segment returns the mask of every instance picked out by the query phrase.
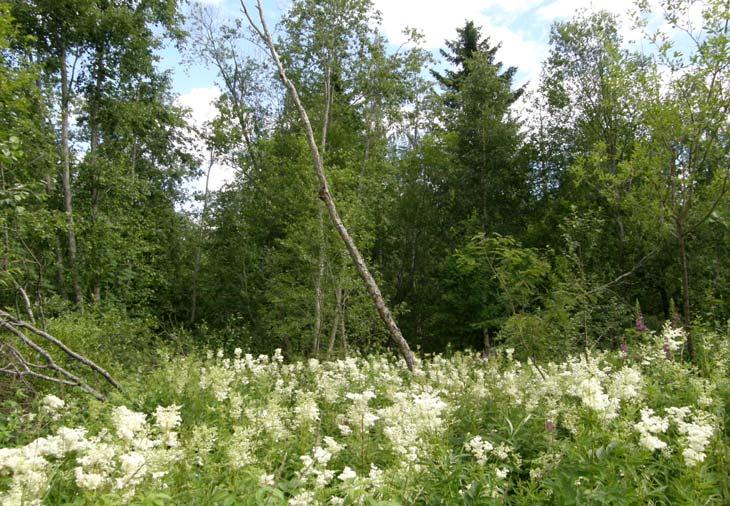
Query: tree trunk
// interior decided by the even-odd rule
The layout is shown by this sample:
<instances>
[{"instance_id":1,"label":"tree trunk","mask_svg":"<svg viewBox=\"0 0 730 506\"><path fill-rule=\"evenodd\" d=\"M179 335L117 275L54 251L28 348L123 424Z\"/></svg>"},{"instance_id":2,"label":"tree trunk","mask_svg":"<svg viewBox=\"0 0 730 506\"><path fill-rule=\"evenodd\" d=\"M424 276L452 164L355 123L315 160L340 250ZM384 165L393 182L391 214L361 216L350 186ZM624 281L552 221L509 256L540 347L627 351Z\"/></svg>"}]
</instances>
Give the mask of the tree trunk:
<instances>
[{"instance_id":1,"label":"tree trunk","mask_svg":"<svg viewBox=\"0 0 730 506\"><path fill-rule=\"evenodd\" d=\"M62 180L64 203L64 208L67 230L68 254L68 260L71 273L74 301L83 313L83 298L78 278L77 259L77 250L72 202L70 167L69 123L70 92L69 87L66 48L61 48L61 128L62 168Z\"/></svg>"},{"instance_id":2,"label":"tree trunk","mask_svg":"<svg viewBox=\"0 0 730 506\"><path fill-rule=\"evenodd\" d=\"M331 333L330 333L327 351L327 357L329 358L333 351L339 326L342 309L342 292L341 288L337 287L335 291L336 300L335 311Z\"/></svg>"},{"instance_id":3,"label":"tree trunk","mask_svg":"<svg viewBox=\"0 0 730 506\"><path fill-rule=\"evenodd\" d=\"M257 0L257 8L261 25L260 29L250 16L243 0L241 4L244 12L252 28L256 31L268 48L272 59L277 66L280 78L287 89L298 111L305 128L308 143L313 156L314 168L320 184L319 196L325 202L332 222L345 245L357 270L366 286L380 316L387 328L393 340L399 348L408 368L412 371L415 367L415 358L407 342L402 335L388 308L377 284L369 270L359 250L340 217L333 199L329 191L329 187L320 153L313 132L308 114L301 102L295 85L289 80L275 47L273 40L266 24L260 0Z\"/></svg>"},{"instance_id":4,"label":"tree trunk","mask_svg":"<svg viewBox=\"0 0 730 506\"><path fill-rule=\"evenodd\" d=\"M684 225L681 220L677 220L676 224L681 268L682 274L683 310L683 315L684 325L687 330L687 349L690 359L694 361L695 355L694 344L690 330L691 324L690 306L689 285L689 277L688 258L686 248L686 239Z\"/></svg>"},{"instance_id":5,"label":"tree trunk","mask_svg":"<svg viewBox=\"0 0 730 506\"><path fill-rule=\"evenodd\" d=\"M90 145L89 156L92 173L90 178L92 183L91 194L91 203L90 216L93 228L97 227L100 200L102 192L99 182L101 178L101 167L98 162L99 156L98 152L101 138L101 132L99 112L99 106L101 98L101 90L104 78L104 49L100 42L95 48L94 64L95 80L93 96L90 106L89 122L90 134ZM101 280L99 274L94 274L92 282L92 298L95 303L101 302Z\"/></svg>"},{"instance_id":6,"label":"tree trunk","mask_svg":"<svg viewBox=\"0 0 730 506\"><path fill-rule=\"evenodd\" d=\"M318 205L319 248L319 255L317 275L315 279L315 315L314 332L313 355L316 357L319 353L322 322L322 306L323 308L322 285L325 271L326 255L326 238L322 205ZM328 128L331 105L331 73L330 66L328 63L325 79L325 99L321 137L321 151L323 157L326 152Z\"/></svg>"},{"instance_id":7,"label":"tree trunk","mask_svg":"<svg viewBox=\"0 0 730 506\"><path fill-rule=\"evenodd\" d=\"M209 166L207 171L206 178L203 201L203 208L201 214L201 218L199 226L199 235L195 253L192 286L191 306L190 317L190 324L194 323L196 318L198 287L198 277L200 266L202 250L202 243L204 239L204 235L209 195L209 180L214 160L213 152L211 151L210 155Z\"/></svg>"},{"instance_id":8,"label":"tree trunk","mask_svg":"<svg viewBox=\"0 0 730 506\"><path fill-rule=\"evenodd\" d=\"M318 356L320 345L320 340L322 324L322 316L323 298L322 287L325 270L325 232L323 210L321 205L318 205L319 250L318 268L315 280L315 311L314 334L313 352L314 356Z\"/></svg>"}]
</instances>

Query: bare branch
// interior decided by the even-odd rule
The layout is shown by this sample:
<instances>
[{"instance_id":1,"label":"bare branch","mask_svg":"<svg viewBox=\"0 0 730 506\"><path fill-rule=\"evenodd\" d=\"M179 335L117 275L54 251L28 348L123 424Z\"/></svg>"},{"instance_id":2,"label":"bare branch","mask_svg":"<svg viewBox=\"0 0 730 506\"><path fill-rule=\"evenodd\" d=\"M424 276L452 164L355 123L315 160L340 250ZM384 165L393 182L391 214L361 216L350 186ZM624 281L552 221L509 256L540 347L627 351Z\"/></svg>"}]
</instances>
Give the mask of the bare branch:
<instances>
[{"instance_id":1,"label":"bare branch","mask_svg":"<svg viewBox=\"0 0 730 506\"><path fill-rule=\"evenodd\" d=\"M65 381L65 384L79 387L99 400L105 401L105 396L89 385L80 378L57 364L47 350L43 348L29 338L8 321L0 320L0 327L8 331L15 336L22 342L44 358L49 368L55 371L67 380L62 380L38 373L31 370L26 361L21 363L26 371L16 374L17 377L28 375L52 381L61 382Z\"/></svg>"},{"instance_id":2,"label":"bare branch","mask_svg":"<svg viewBox=\"0 0 730 506\"><path fill-rule=\"evenodd\" d=\"M112 385L117 389L121 391L121 387L112 377L107 371L89 359L75 352L69 348L62 342L46 332L35 327L35 326L17 319L7 312L0 310L0 318L4 318L7 322L0 320L0 324L9 323L13 326L17 327L21 327L26 329L40 337L50 342L62 350L65 354L89 367L101 375Z\"/></svg>"}]
</instances>

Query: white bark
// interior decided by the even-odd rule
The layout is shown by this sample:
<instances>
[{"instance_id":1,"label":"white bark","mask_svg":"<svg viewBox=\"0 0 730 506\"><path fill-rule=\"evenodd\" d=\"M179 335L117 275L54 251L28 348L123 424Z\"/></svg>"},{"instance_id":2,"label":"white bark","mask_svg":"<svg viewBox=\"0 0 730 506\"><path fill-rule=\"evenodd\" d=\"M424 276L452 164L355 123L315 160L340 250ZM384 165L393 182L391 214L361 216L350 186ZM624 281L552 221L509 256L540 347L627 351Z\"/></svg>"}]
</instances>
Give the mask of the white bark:
<instances>
[{"instance_id":1,"label":"white bark","mask_svg":"<svg viewBox=\"0 0 730 506\"><path fill-rule=\"evenodd\" d=\"M254 21L246 7L245 0L241 0L242 9L250 25L266 45L270 53L271 58L276 65L281 80L287 89L300 115L313 158L315 171L320 184L319 196L324 202L328 210L332 222L345 245L357 270L366 286L380 316L387 328L391 337L398 347L409 369L413 370L415 366L415 358L407 342L400 331L386 304L378 286L367 266L359 250L340 217L333 198L330 193L321 155L315 139L309 116L301 101L297 90L293 82L288 78L275 46L264 17L261 1L257 0L256 7L258 11L261 27Z\"/></svg>"}]
</instances>

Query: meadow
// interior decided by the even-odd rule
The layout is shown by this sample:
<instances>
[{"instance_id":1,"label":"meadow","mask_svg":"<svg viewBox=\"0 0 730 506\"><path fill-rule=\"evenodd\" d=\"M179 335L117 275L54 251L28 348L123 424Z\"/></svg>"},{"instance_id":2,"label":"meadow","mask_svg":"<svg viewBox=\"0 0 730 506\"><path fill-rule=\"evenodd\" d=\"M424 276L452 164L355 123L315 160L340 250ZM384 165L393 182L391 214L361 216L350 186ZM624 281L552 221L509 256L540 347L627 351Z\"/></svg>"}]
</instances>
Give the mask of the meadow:
<instances>
[{"instance_id":1,"label":"meadow","mask_svg":"<svg viewBox=\"0 0 730 506\"><path fill-rule=\"evenodd\" d=\"M501 348L491 355L463 352L420 356L415 373L409 373L403 361L390 354L353 355L327 361L312 359L287 363L280 354L252 356L239 348L186 354L160 351L154 368L142 368L124 379L124 394L114 394L107 404L69 391L40 396L31 404L6 402L0 439L0 505L59 504L267 504L272 505L355 504L727 504L729 485L728 416L730 351L727 336L705 332L701 343L710 350L705 371L682 360L685 332L667 323L662 332L648 332L616 351L588 350L561 363L518 360L513 349Z\"/></svg>"}]
</instances>

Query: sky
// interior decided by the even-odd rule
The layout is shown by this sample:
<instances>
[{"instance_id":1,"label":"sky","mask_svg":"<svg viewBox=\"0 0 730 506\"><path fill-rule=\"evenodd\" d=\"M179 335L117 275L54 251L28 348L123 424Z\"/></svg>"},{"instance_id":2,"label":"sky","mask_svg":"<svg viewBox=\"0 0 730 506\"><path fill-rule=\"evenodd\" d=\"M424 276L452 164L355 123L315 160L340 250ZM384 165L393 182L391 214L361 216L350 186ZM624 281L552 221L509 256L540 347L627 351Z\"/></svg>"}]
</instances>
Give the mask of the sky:
<instances>
[{"instance_id":1,"label":"sky","mask_svg":"<svg viewBox=\"0 0 730 506\"><path fill-rule=\"evenodd\" d=\"M482 27L482 35L489 36L492 43L500 42L502 46L496 57L506 65L517 66L516 85L527 83L530 88L537 84L542 63L547 56L550 27L554 21L569 19L581 10L591 11L604 10L617 14L623 22L625 40L639 40L638 33L631 30L630 14L635 0L373 0L375 6L382 14L382 31L395 48L405 40L402 31L406 26L419 29L425 36L425 46L437 55L445 40L455 39L457 28L463 26L465 20L471 20ZM161 53L161 68L172 70L174 90L179 95L178 102L192 110L192 120L199 125L215 116L215 109L211 103L218 95L215 71L199 64L183 65L181 55L171 46ZM223 17L230 18L242 17L239 0L203 0L199 2L218 10ZM262 0L269 27L274 26L290 4L288 0ZM233 177L232 169L216 164L211 174L211 189L218 189ZM202 189L203 181L194 184L198 190ZM251 7L256 0L245 0Z\"/></svg>"}]
</instances>

